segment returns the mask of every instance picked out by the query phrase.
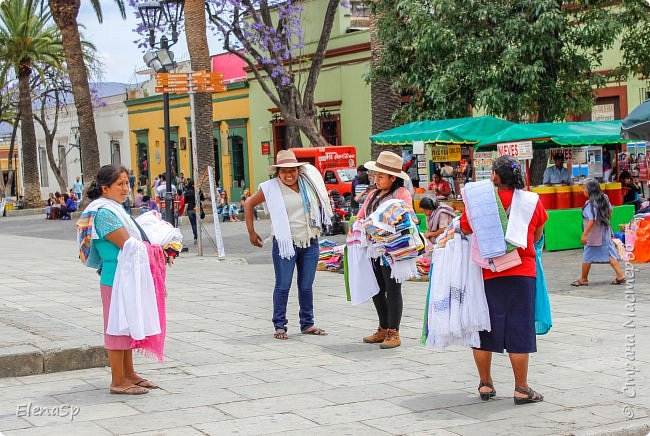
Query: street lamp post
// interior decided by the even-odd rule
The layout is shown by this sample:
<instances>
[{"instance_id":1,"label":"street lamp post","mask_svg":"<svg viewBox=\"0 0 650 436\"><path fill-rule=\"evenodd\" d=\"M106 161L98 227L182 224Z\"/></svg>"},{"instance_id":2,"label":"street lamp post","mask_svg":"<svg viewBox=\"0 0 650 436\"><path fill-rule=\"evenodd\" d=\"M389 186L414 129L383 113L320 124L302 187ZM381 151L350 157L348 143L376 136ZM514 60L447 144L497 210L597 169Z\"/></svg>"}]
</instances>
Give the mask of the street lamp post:
<instances>
[{"instance_id":1,"label":"street lamp post","mask_svg":"<svg viewBox=\"0 0 650 436\"><path fill-rule=\"evenodd\" d=\"M138 8L143 24L149 31L149 44L151 49L156 48L155 31L160 29L162 24L170 24L172 33L172 40L171 44L165 35L161 36L158 50L148 52L144 57L144 62L157 73L163 73L168 72L175 68L176 64L173 59L173 53L168 48L178 41L177 24L182 17L184 0L163 0L144 2L139 4ZM169 105L169 92L163 92L163 105L166 185L165 200L165 219L174 226L174 212L172 190L172 174Z\"/></svg>"}]
</instances>

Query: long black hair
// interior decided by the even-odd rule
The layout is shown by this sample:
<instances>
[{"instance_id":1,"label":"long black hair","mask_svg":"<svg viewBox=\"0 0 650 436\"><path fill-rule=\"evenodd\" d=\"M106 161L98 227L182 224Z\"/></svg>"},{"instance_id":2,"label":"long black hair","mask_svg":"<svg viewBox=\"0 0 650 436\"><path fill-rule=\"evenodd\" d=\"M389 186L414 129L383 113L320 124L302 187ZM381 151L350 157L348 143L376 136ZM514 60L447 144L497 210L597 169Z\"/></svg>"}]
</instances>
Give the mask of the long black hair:
<instances>
[{"instance_id":1,"label":"long black hair","mask_svg":"<svg viewBox=\"0 0 650 436\"><path fill-rule=\"evenodd\" d=\"M588 178L584 180L583 185L589 197L589 203L587 207L591 207L596 210L594 214L596 220L604 224L609 225L611 210L611 205L606 195L601 190L599 182L592 178Z\"/></svg>"},{"instance_id":2,"label":"long black hair","mask_svg":"<svg viewBox=\"0 0 650 436\"><path fill-rule=\"evenodd\" d=\"M366 212L367 216L368 215L376 210L379 205L383 200L385 198L391 195L398 189L404 186L404 181L402 178L395 176L396 178L393 182L388 192L383 195L379 195L381 190L376 189L371 193L372 197L368 204Z\"/></svg>"},{"instance_id":3,"label":"long black hair","mask_svg":"<svg viewBox=\"0 0 650 436\"><path fill-rule=\"evenodd\" d=\"M102 166L98 172L95 178L88 188L87 195L92 201L102 196L103 192L102 188L105 186L111 186L119 178L122 173L126 173L128 176L128 170L124 167L110 164Z\"/></svg>"},{"instance_id":4,"label":"long black hair","mask_svg":"<svg viewBox=\"0 0 650 436\"><path fill-rule=\"evenodd\" d=\"M521 171L521 167L519 161L515 158L509 155L505 155L497 158L494 162L491 170L498 175L500 179L501 185L508 187L510 189L524 189L525 185Z\"/></svg>"},{"instance_id":5,"label":"long black hair","mask_svg":"<svg viewBox=\"0 0 650 436\"><path fill-rule=\"evenodd\" d=\"M425 197L420 200L420 208L424 210L428 210L432 211L436 210L439 206L438 200L433 198L427 197Z\"/></svg>"}]
</instances>

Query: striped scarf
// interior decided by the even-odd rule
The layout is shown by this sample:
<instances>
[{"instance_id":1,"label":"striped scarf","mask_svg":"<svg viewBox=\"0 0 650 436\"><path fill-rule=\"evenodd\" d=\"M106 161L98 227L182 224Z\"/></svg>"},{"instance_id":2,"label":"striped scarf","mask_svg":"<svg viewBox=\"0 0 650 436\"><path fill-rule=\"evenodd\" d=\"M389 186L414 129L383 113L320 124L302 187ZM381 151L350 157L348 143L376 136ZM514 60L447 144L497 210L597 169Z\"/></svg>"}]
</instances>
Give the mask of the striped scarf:
<instances>
[{"instance_id":1,"label":"striped scarf","mask_svg":"<svg viewBox=\"0 0 650 436\"><path fill-rule=\"evenodd\" d=\"M310 178L306 175L301 173L298 178L298 183L301 197L302 197L304 209L307 220L308 226L313 229L321 229L326 217L326 207L322 204L315 186Z\"/></svg>"}]
</instances>

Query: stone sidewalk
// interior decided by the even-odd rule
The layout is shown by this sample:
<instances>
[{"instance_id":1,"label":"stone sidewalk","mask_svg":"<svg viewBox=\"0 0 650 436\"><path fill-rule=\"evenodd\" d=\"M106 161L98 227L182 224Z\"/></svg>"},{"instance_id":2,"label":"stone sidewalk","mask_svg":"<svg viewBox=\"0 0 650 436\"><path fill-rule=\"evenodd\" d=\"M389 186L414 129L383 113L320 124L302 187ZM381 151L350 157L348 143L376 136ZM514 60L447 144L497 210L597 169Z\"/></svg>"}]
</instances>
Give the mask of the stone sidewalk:
<instances>
[{"instance_id":1,"label":"stone sidewalk","mask_svg":"<svg viewBox=\"0 0 650 436\"><path fill-rule=\"evenodd\" d=\"M317 323L331 334L326 337L303 336L298 333L295 290L289 303L290 340L279 341L272 339L271 311L272 265L221 263L214 258L182 257L168 272L168 333L166 361L162 364L138 358L139 372L163 386L143 397L109 395L110 372L107 367L0 379L0 432L7 434L272 434L463 434L646 434L650 428L650 335L648 267L643 264L630 291L607 285L611 271L604 266L594 268L589 288L574 289L567 285L579 269L580 251L544 254L554 316L553 331L538 339L539 352L531 357L530 384L547 396L544 403L515 407L511 402L512 376L506 356L495 355L493 363L497 399L483 404L476 393L477 378L470 351L459 347L440 353L419 346L426 283L408 283L404 287L403 347L384 351L359 339L376 328L376 317L372 303L354 307L345 301L341 275L324 272L317 275L314 291ZM100 345L102 324L97 275L75 260L75 242L1 234L0 258L3 274L0 283L0 350L29 346L42 350ZM621 393L626 384L634 397L630 398Z\"/></svg>"}]
</instances>

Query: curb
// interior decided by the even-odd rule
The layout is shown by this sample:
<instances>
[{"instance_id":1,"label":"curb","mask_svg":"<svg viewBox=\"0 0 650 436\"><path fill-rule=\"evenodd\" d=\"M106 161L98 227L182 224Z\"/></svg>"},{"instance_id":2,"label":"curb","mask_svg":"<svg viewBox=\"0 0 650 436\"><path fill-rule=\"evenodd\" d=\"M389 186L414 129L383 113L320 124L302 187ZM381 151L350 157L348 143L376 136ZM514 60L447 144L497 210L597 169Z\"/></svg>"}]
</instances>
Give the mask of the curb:
<instances>
[{"instance_id":1,"label":"curb","mask_svg":"<svg viewBox=\"0 0 650 436\"><path fill-rule=\"evenodd\" d=\"M100 367L108 366L107 356L103 346L84 346L46 350L42 350L30 345L18 345L5 348L4 350L0 349L0 378L25 376Z\"/></svg>"}]
</instances>

